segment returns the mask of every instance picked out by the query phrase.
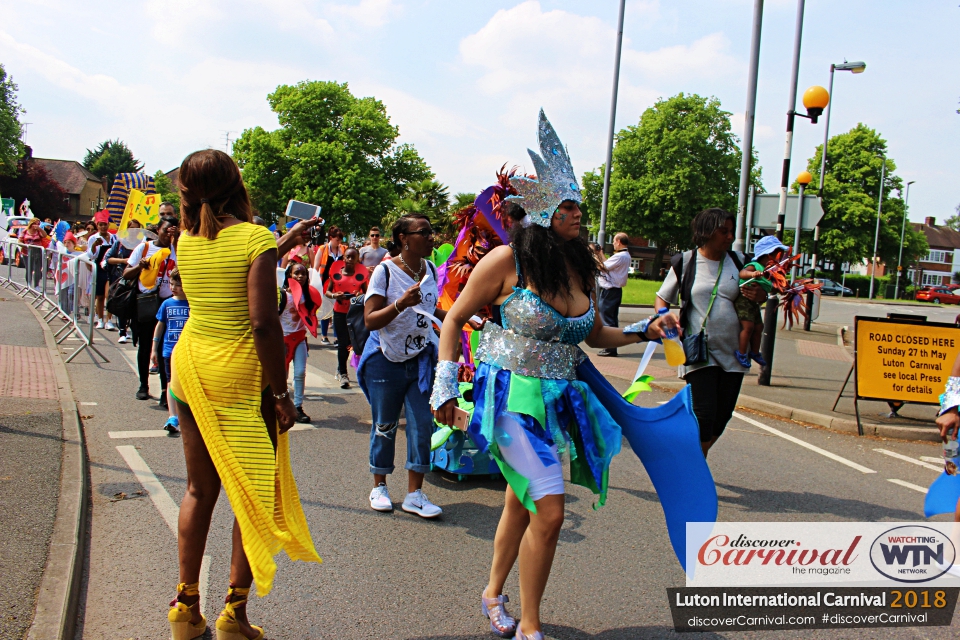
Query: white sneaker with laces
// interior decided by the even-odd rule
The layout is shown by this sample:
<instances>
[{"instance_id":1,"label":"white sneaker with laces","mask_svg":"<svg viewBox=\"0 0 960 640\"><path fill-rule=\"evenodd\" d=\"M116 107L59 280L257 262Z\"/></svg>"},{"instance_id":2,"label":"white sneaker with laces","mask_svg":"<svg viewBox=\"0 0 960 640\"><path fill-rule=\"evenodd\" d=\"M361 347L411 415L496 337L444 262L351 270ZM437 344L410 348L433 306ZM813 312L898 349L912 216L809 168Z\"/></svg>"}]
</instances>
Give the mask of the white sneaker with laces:
<instances>
[{"instance_id":1,"label":"white sneaker with laces","mask_svg":"<svg viewBox=\"0 0 960 640\"><path fill-rule=\"evenodd\" d=\"M118 344L123 344L127 343L127 335L125 334L121 334L118 339Z\"/></svg>"},{"instance_id":2,"label":"white sneaker with laces","mask_svg":"<svg viewBox=\"0 0 960 640\"><path fill-rule=\"evenodd\" d=\"M375 510L385 512L393 511L393 505L391 501L387 487L384 483L381 483L371 491L369 498L371 507Z\"/></svg>"},{"instance_id":3,"label":"white sneaker with laces","mask_svg":"<svg viewBox=\"0 0 960 640\"><path fill-rule=\"evenodd\" d=\"M108 321L105 325L105 329L108 331L112 331L116 330L116 328L113 322Z\"/></svg>"},{"instance_id":4,"label":"white sneaker with laces","mask_svg":"<svg viewBox=\"0 0 960 640\"><path fill-rule=\"evenodd\" d=\"M102 329L104 328L104 324L103 321L98 319L96 322L95 328L98 329Z\"/></svg>"},{"instance_id":5,"label":"white sneaker with laces","mask_svg":"<svg viewBox=\"0 0 960 640\"><path fill-rule=\"evenodd\" d=\"M423 494L422 490L419 489L413 492L408 493L402 504L402 509L407 512L417 514L424 518L435 518L442 514L442 509L433 503Z\"/></svg>"}]
</instances>

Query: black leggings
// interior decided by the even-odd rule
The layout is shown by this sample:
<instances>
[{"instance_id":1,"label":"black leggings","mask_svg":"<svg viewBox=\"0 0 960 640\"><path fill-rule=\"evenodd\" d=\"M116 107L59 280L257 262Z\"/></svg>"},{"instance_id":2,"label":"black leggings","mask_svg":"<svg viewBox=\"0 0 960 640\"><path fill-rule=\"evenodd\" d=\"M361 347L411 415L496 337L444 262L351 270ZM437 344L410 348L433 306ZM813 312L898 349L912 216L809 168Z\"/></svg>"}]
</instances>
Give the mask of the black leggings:
<instances>
[{"instance_id":1,"label":"black leggings","mask_svg":"<svg viewBox=\"0 0 960 640\"><path fill-rule=\"evenodd\" d=\"M161 343L154 342L153 337L157 322L156 318L152 318L146 321L138 321L138 371L141 389L149 389L149 379L150 359L151 355ZM158 352L159 375L162 390L167 389L167 379L165 370Z\"/></svg>"},{"instance_id":2,"label":"black leggings","mask_svg":"<svg viewBox=\"0 0 960 640\"><path fill-rule=\"evenodd\" d=\"M685 374L685 380L691 386L693 409L699 424L701 442L709 442L718 438L723 432L735 409L744 374L735 372L727 372L718 366L708 366Z\"/></svg>"},{"instance_id":3,"label":"black leggings","mask_svg":"<svg viewBox=\"0 0 960 640\"><path fill-rule=\"evenodd\" d=\"M338 373L342 375L347 375L347 363L349 355L349 349L351 345L350 337L347 325L347 313L334 312L333 319L335 334L338 341Z\"/></svg>"}]
</instances>

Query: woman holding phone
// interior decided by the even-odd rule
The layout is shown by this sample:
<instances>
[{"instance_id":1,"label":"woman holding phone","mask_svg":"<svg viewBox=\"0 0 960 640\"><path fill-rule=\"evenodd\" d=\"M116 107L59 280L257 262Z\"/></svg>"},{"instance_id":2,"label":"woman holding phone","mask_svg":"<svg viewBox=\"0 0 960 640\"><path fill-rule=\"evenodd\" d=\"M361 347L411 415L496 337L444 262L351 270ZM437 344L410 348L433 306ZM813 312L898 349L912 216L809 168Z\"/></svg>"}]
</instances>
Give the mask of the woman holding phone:
<instances>
[{"instance_id":1,"label":"woman holding phone","mask_svg":"<svg viewBox=\"0 0 960 640\"><path fill-rule=\"evenodd\" d=\"M386 484L387 476L393 472L396 440L401 408L405 407L407 448L408 491L402 505L403 510L428 518L438 517L443 512L422 493L423 475L430 470L430 443L433 430L433 419L428 400L436 362L436 336L429 314L443 320L445 312L436 308L439 297L435 266L427 259L433 251L433 232L429 219L420 214L406 214L395 223L392 230L393 242L402 249L397 256L380 264L373 272L366 293L364 315L366 326L371 330L357 370L358 381L371 405L370 465L374 486L369 497L371 508L388 513L393 507Z\"/></svg>"}]
</instances>

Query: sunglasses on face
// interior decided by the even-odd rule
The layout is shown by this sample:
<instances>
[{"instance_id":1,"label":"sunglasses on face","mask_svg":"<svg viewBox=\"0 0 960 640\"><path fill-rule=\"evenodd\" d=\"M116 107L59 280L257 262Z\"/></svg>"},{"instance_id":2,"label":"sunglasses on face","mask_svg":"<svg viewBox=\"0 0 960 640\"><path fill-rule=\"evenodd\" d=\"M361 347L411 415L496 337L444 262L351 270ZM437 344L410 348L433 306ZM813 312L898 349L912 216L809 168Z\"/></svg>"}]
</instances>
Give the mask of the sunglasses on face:
<instances>
[{"instance_id":1,"label":"sunglasses on face","mask_svg":"<svg viewBox=\"0 0 960 640\"><path fill-rule=\"evenodd\" d=\"M373 238L377 237L376 238L380 237L380 234L376 234L372 233L371 232L370 237Z\"/></svg>"},{"instance_id":2,"label":"sunglasses on face","mask_svg":"<svg viewBox=\"0 0 960 640\"><path fill-rule=\"evenodd\" d=\"M421 229L423 230L411 231L405 235L420 235L424 237L430 237L434 235L434 230L430 229Z\"/></svg>"}]
</instances>

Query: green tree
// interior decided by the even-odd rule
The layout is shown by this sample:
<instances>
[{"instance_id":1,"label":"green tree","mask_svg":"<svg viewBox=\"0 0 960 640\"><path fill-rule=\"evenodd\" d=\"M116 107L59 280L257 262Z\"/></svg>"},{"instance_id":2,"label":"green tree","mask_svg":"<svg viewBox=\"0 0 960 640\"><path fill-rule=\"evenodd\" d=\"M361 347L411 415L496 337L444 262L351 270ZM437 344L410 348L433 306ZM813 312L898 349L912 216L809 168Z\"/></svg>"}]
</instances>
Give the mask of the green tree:
<instances>
[{"instance_id":1,"label":"green tree","mask_svg":"<svg viewBox=\"0 0 960 640\"><path fill-rule=\"evenodd\" d=\"M433 179L427 179L408 183L405 191L390 210L379 223L380 229L390 229L396 220L404 214L415 213L426 215L438 229L443 234L447 232L452 215L448 189L445 185Z\"/></svg>"},{"instance_id":2,"label":"green tree","mask_svg":"<svg viewBox=\"0 0 960 640\"><path fill-rule=\"evenodd\" d=\"M158 170L154 175L154 185L157 193L160 197L161 201L165 201L171 203L178 214L180 210L180 201L179 190L176 188L163 170Z\"/></svg>"},{"instance_id":3,"label":"green tree","mask_svg":"<svg viewBox=\"0 0 960 640\"><path fill-rule=\"evenodd\" d=\"M7 74L2 64L0 64L0 175L14 175L16 171L18 160L23 154L23 146L21 141L22 129L19 117L24 111L17 102L16 92L18 87Z\"/></svg>"},{"instance_id":4,"label":"green tree","mask_svg":"<svg viewBox=\"0 0 960 640\"><path fill-rule=\"evenodd\" d=\"M118 139L104 141L94 150L88 149L82 164L86 168L99 178L106 177L108 182L108 191L112 190L112 186L115 176L119 173L133 173L138 172L143 168L143 164L135 158L133 153L124 142Z\"/></svg>"},{"instance_id":5,"label":"green tree","mask_svg":"<svg viewBox=\"0 0 960 640\"><path fill-rule=\"evenodd\" d=\"M345 83L318 81L303 81L294 86L282 85L266 98L278 117L280 128L271 132L259 127L245 130L234 144L233 150L254 204L264 218L274 220L290 198L322 205L324 219L349 232L364 233L371 226L379 224L401 198L407 195L409 184L434 179L434 174L412 146L397 143L398 129L390 123L384 104L372 97L356 98Z\"/></svg>"},{"instance_id":6,"label":"green tree","mask_svg":"<svg viewBox=\"0 0 960 640\"><path fill-rule=\"evenodd\" d=\"M888 144L876 131L861 123L849 131L832 137L829 142L826 164L826 172L822 200L824 208L819 245L824 259L834 264L833 275L839 279L842 263L859 263L872 257L876 226L881 170ZM902 179L895 174L896 163L888 156L884 176L883 199L878 246L878 255L891 271L895 269L900 247L900 236L905 210L902 194L904 187ZM904 233L903 256L904 265L909 265L927 253L928 247L925 236L907 224ZM807 169L813 176L812 184L818 184L822 150L819 144L813 157L808 160ZM809 242L802 239L801 244L809 251Z\"/></svg>"},{"instance_id":7,"label":"green tree","mask_svg":"<svg viewBox=\"0 0 960 640\"><path fill-rule=\"evenodd\" d=\"M685 249L691 245L690 222L699 211L709 207L736 208L741 153L737 138L731 131L729 113L722 110L718 99L681 94L659 101L644 112L638 125L628 127L618 133L614 150L607 224L608 235L620 231L654 241L658 249L654 264L659 264L667 248ZM603 167L583 177L589 221L593 229L598 228L603 175ZM752 182L759 188L759 166L753 171Z\"/></svg>"},{"instance_id":8,"label":"green tree","mask_svg":"<svg viewBox=\"0 0 960 640\"><path fill-rule=\"evenodd\" d=\"M956 215L951 216L945 220L944 225L947 226L956 231L960 231L960 204L955 209Z\"/></svg>"}]
</instances>

